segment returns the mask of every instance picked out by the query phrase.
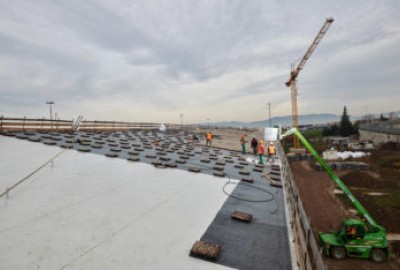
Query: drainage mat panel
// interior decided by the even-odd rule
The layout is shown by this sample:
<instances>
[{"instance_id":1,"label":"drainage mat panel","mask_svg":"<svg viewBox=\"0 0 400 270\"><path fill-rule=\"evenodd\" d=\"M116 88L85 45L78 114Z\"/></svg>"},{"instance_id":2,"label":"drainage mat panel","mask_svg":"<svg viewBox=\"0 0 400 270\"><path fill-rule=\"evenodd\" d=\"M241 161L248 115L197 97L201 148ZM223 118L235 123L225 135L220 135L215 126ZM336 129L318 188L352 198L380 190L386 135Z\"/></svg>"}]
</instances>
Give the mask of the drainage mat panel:
<instances>
[{"instance_id":1,"label":"drainage mat panel","mask_svg":"<svg viewBox=\"0 0 400 270\"><path fill-rule=\"evenodd\" d=\"M251 214L239 211L235 211L231 216L232 219L240 221L249 223L250 222L252 221L253 217Z\"/></svg>"},{"instance_id":2,"label":"drainage mat panel","mask_svg":"<svg viewBox=\"0 0 400 270\"><path fill-rule=\"evenodd\" d=\"M209 260L216 260L220 254L221 248L219 245L206 242L202 241L196 241L191 250L190 253L191 256L202 258Z\"/></svg>"}]
</instances>

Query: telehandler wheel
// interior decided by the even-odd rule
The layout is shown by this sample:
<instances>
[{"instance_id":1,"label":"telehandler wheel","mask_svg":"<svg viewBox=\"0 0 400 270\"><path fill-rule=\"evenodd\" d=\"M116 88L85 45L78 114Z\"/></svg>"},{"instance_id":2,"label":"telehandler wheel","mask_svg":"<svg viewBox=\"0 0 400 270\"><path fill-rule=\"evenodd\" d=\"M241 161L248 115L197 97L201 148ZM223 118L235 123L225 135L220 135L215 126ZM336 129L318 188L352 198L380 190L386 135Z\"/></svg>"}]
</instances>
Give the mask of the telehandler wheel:
<instances>
[{"instance_id":1,"label":"telehandler wheel","mask_svg":"<svg viewBox=\"0 0 400 270\"><path fill-rule=\"evenodd\" d=\"M382 261L386 260L386 253L381 249L373 249L370 254L370 257L372 261L379 263L380 262L384 262Z\"/></svg>"},{"instance_id":2,"label":"telehandler wheel","mask_svg":"<svg viewBox=\"0 0 400 270\"><path fill-rule=\"evenodd\" d=\"M346 258L346 251L344 247L331 247L330 252L331 257L335 259L341 260Z\"/></svg>"}]
</instances>

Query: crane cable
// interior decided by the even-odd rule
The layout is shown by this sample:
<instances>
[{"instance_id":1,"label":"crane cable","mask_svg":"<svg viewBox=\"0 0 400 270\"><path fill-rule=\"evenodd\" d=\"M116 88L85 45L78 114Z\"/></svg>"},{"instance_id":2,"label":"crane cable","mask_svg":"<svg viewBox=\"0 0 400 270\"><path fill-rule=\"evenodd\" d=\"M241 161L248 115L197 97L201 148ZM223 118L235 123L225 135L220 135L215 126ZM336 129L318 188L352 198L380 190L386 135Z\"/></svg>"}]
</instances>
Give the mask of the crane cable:
<instances>
[{"instance_id":1,"label":"crane cable","mask_svg":"<svg viewBox=\"0 0 400 270\"><path fill-rule=\"evenodd\" d=\"M1 198L6 195L8 196L9 192L28 179L43 168L48 164L54 160L62 154L66 149L63 149L53 157L39 167L35 170L16 183L12 186L7 188L6 189L3 193L0 194L0 198Z\"/></svg>"}]
</instances>

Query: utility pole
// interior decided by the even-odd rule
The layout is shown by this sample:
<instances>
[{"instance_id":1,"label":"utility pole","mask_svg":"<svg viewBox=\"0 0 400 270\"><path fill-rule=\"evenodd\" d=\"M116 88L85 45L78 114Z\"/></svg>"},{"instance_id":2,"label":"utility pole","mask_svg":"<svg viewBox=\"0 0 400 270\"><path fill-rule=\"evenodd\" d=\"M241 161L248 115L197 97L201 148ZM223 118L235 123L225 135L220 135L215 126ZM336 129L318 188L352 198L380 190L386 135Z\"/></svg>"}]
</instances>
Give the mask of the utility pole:
<instances>
[{"instance_id":1,"label":"utility pole","mask_svg":"<svg viewBox=\"0 0 400 270\"><path fill-rule=\"evenodd\" d=\"M53 123L52 119L53 121L52 114L52 105L56 103L53 101L47 101L46 104L48 104L50 109L50 116L51 124L51 128L53 128Z\"/></svg>"},{"instance_id":2,"label":"utility pole","mask_svg":"<svg viewBox=\"0 0 400 270\"><path fill-rule=\"evenodd\" d=\"M269 101L268 105L269 109L269 126L272 127L271 116L271 104Z\"/></svg>"}]
</instances>

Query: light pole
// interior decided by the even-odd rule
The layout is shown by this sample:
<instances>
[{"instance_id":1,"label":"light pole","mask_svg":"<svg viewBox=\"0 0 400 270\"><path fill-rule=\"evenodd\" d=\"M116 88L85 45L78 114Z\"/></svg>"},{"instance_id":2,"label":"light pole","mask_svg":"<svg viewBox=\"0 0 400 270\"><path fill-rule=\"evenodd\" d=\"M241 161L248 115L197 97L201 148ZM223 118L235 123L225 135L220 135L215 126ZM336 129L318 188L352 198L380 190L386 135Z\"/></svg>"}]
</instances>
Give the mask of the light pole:
<instances>
[{"instance_id":1,"label":"light pole","mask_svg":"<svg viewBox=\"0 0 400 270\"><path fill-rule=\"evenodd\" d=\"M268 103L269 109L269 126L272 127L271 118L271 110L270 106L271 108L271 103L270 102Z\"/></svg>"},{"instance_id":2,"label":"light pole","mask_svg":"<svg viewBox=\"0 0 400 270\"><path fill-rule=\"evenodd\" d=\"M52 115L52 105L56 103L53 101L47 101L46 104L48 104L50 109L50 116L51 124L51 128L53 128Z\"/></svg>"}]
</instances>

